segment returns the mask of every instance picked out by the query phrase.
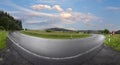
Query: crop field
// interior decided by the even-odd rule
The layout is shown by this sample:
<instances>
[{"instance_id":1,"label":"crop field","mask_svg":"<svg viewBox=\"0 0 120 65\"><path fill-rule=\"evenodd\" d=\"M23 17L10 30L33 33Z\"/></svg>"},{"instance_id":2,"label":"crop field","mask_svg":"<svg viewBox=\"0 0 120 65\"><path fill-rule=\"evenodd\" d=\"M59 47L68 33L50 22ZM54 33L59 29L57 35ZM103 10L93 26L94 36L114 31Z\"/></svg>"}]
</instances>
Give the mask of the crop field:
<instances>
[{"instance_id":1,"label":"crop field","mask_svg":"<svg viewBox=\"0 0 120 65\"><path fill-rule=\"evenodd\" d=\"M62 32L58 31L60 32L56 31L48 32L44 31L34 30L30 30L26 31L21 31L21 33L34 36L45 38L59 39L69 39L73 38L71 39L78 38L85 38L91 36L90 34L79 33L73 32L66 32L60 31Z\"/></svg>"},{"instance_id":2,"label":"crop field","mask_svg":"<svg viewBox=\"0 0 120 65\"><path fill-rule=\"evenodd\" d=\"M4 49L6 46L6 42L7 32L5 31L0 31L0 50Z\"/></svg>"},{"instance_id":3,"label":"crop field","mask_svg":"<svg viewBox=\"0 0 120 65\"><path fill-rule=\"evenodd\" d=\"M117 51L120 51L120 34L115 34L114 36L108 35L104 35L106 36L106 40L105 43L107 46L112 48Z\"/></svg>"}]
</instances>

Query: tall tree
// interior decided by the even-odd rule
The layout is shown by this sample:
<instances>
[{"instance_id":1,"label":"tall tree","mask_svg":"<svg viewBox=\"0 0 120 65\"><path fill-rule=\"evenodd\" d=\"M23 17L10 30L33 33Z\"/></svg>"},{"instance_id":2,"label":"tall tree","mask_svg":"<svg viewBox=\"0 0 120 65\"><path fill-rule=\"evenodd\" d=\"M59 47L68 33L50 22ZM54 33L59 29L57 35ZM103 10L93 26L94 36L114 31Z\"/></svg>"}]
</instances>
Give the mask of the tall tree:
<instances>
[{"instance_id":1,"label":"tall tree","mask_svg":"<svg viewBox=\"0 0 120 65\"><path fill-rule=\"evenodd\" d=\"M0 11L0 26L4 28L6 30L21 30L22 28L22 21L21 20L13 19L15 18L11 16L7 13L2 11Z\"/></svg>"},{"instance_id":2,"label":"tall tree","mask_svg":"<svg viewBox=\"0 0 120 65\"><path fill-rule=\"evenodd\" d=\"M111 32L107 29L104 29L103 33L108 34Z\"/></svg>"}]
</instances>

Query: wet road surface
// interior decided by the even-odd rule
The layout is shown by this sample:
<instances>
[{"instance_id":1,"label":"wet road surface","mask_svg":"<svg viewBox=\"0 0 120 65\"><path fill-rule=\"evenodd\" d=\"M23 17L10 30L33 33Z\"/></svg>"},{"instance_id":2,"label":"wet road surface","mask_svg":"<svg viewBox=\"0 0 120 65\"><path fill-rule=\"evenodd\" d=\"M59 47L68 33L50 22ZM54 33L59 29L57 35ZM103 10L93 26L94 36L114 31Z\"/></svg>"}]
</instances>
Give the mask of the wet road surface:
<instances>
[{"instance_id":1,"label":"wet road surface","mask_svg":"<svg viewBox=\"0 0 120 65\"><path fill-rule=\"evenodd\" d=\"M90 52L98 47L103 44L105 37L102 35L94 35L88 38L76 39L59 40L57 39L47 39L34 37L22 34L18 32L12 32L14 33L9 33L9 38L11 38L11 40L12 40L20 46L25 50L29 51L34 54L40 56L48 58L50 57L51 58L70 58L79 56L86 53Z\"/></svg>"},{"instance_id":2,"label":"wet road surface","mask_svg":"<svg viewBox=\"0 0 120 65\"><path fill-rule=\"evenodd\" d=\"M102 49L96 54L91 58L90 59L85 61L85 62L78 64L75 65L120 65L120 52L117 52L113 50L112 49L107 47L104 45ZM0 65L35 65L33 64L26 59L24 58L20 55L14 50L9 50L11 49L8 48L4 49L4 50L0 52L0 58L4 59L0 61ZM72 65L74 64L70 64L68 65ZM43 63L39 64L42 65L42 64ZM82 60L77 60L80 61ZM56 65L55 63L54 65Z\"/></svg>"}]
</instances>

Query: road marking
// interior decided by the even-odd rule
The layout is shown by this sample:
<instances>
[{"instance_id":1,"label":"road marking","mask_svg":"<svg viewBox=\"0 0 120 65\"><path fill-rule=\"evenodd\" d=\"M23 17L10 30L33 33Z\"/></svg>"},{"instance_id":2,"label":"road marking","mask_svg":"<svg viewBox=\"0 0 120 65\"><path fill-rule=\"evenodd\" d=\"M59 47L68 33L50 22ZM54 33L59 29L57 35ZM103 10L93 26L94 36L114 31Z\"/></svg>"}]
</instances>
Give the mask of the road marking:
<instances>
[{"instance_id":1,"label":"road marking","mask_svg":"<svg viewBox=\"0 0 120 65\"><path fill-rule=\"evenodd\" d=\"M14 41L12 39L14 38L10 38L12 37L8 35L8 37L13 43L14 44L18 47L30 54L31 54L40 58L48 59L57 60L61 60L74 58L81 56L85 54L89 53L94 50L101 46L103 44L100 44L87 51L84 52L76 55L74 56L66 57L60 58L48 57L39 55L28 50L24 48L20 45Z\"/></svg>"}]
</instances>

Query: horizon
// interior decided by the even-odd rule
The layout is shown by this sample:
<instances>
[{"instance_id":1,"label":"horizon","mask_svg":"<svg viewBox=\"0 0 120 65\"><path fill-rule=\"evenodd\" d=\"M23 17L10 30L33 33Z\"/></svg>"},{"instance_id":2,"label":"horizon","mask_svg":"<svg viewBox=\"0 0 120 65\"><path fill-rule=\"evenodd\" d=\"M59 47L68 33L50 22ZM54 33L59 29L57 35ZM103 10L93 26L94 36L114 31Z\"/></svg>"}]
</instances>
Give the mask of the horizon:
<instances>
[{"instance_id":1,"label":"horizon","mask_svg":"<svg viewBox=\"0 0 120 65\"><path fill-rule=\"evenodd\" d=\"M86 29L81 29L77 30L64 28L56 27L52 27L54 28L58 28L63 29L74 31L89 31L87 30L94 31L102 31L106 29L100 29L96 30L88 29L84 30ZM27 29L30 30L42 30L51 29L53 28L46 28L44 29ZM115 30L115 32L118 31L120 30ZM109 30L111 32L114 30Z\"/></svg>"},{"instance_id":2,"label":"horizon","mask_svg":"<svg viewBox=\"0 0 120 65\"><path fill-rule=\"evenodd\" d=\"M0 10L7 12L15 18L22 20L23 26L23 28L32 29L38 29L53 28L55 27L68 29L79 30L100 30L109 29L110 31L114 30L120 30L120 14L120 7L119 0L114 1L106 0L74 0L76 1L70 0L63 0L59 1L55 0L19 0L21 1L13 0L3 0L5 1L0 1Z\"/></svg>"}]
</instances>

